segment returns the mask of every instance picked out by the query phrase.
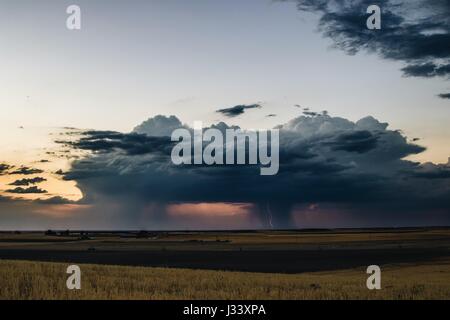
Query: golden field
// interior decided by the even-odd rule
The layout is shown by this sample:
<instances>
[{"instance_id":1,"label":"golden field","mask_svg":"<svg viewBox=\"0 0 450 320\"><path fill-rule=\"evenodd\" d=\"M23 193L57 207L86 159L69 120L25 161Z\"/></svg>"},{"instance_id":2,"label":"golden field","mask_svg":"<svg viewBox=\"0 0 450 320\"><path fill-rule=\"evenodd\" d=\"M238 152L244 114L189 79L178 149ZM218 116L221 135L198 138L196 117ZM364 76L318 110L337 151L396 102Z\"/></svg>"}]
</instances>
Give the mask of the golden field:
<instances>
[{"instance_id":1,"label":"golden field","mask_svg":"<svg viewBox=\"0 0 450 320\"><path fill-rule=\"evenodd\" d=\"M82 272L81 280L82 286L81 290L67 290L66 285L66 269L68 264L56 263L0 260L0 299L173 299L337 299L450 299L450 261L445 260L417 265L400 264L382 266L382 289L369 291L366 287L366 280L368 276L363 268L334 271L293 274L256 273L139 267L133 267L80 264Z\"/></svg>"}]
</instances>

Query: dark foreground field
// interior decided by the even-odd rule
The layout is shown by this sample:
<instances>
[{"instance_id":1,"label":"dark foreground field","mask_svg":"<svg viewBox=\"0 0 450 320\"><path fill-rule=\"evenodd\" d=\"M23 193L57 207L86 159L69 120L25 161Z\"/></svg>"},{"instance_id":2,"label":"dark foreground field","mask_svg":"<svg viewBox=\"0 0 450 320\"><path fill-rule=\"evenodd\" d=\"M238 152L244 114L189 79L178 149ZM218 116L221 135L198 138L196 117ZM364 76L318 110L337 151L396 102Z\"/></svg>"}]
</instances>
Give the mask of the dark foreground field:
<instances>
[{"instance_id":1,"label":"dark foreground field","mask_svg":"<svg viewBox=\"0 0 450 320\"><path fill-rule=\"evenodd\" d=\"M372 265L382 265L403 263L421 264L450 258L450 229L409 229L391 230L346 230L313 232L283 231L239 232L175 232L148 234L140 238L131 233L93 233L83 237L75 233L47 236L42 233L0 233L0 259L116 265L242 271L251 272L294 273L341 270Z\"/></svg>"},{"instance_id":2,"label":"dark foreground field","mask_svg":"<svg viewBox=\"0 0 450 320\"><path fill-rule=\"evenodd\" d=\"M425 229L356 230L221 232L92 232L88 233L72 232L7 232L0 233L0 299L282 299L450 299L450 229L429 228ZM75 263L81 267L82 290L68 290L66 286L66 266ZM381 266L381 290L367 290L366 281L368 276L366 272L367 266L375 264Z\"/></svg>"},{"instance_id":3,"label":"dark foreground field","mask_svg":"<svg viewBox=\"0 0 450 320\"><path fill-rule=\"evenodd\" d=\"M222 271L142 267L95 265L81 264L81 290L67 290L66 285L66 272L67 264L43 262L0 260L0 299L149 299L153 300L170 299L215 299L251 300L282 299L290 300L307 299L392 299L398 300L411 299L450 299L450 260L416 265L405 264L387 265L382 267L381 290L368 290L366 286L367 273L365 268L360 268L332 271L292 274L268 273L257 273Z\"/></svg>"},{"instance_id":4,"label":"dark foreground field","mask_svg":"<svg viewBox=\"0 0 450 320\"><path fill-rule=\"evenodd\" d=\"M160 251L147 252L128 250L130 251L97 251L99 252L48 250L0 250L1 259L77 263L83 263L109 265L142 266L219 270L280 273L295 273L338 270L370 265L374 264L379 265L403 263L422 263L437 260L441 258L450 257L450 252L448 248L439 249L387 249L383 250L371 249L366 250L358 249L309 251L305 250L275 251L193 251Z\"/></svg>"}]
</instances>

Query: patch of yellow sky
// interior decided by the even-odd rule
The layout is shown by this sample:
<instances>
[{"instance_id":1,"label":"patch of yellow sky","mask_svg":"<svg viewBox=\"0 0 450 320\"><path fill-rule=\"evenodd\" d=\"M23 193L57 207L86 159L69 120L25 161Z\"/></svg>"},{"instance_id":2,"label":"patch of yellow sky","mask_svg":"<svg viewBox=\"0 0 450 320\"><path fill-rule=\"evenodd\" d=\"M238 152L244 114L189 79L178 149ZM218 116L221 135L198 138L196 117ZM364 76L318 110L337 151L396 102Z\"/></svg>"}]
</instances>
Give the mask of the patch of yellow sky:
<instances>
[{"instance_id":1,"label":"patch of yellow sky","mask_svg":"<svg viewBox=\"0 0 450 320\"><path fill-rule=\"evenodd\" d=\"M423 141L414 142L427 148L427 150L421 153L407 157L406 159L412 161L416 161L422 163L430 162L443 164L450 163L450 143L447 137L436 136L431 139L427 139Z\"/></svg>"},{"instance_id":2,"label":"patch of yellow sky","mask_svg":"<svg viewBox=\"0 0 450 320\"><path fill-rule=\"evenodd\" d=\"M3 126L0 130L0 134L3 138L0 141L0 163L4 163L15 167L9 170L10 173L23 166L42 170L44 172L30 175L16 174L8 174L0 175L0 196L16 199L35 200L40 199L44 200L57 196L74 201L81 199L83 195L76 185L76 181L66 181L62 179L62 176L56 173L58 170L67 171L70 167L71 159L67 157L70 153L64 150L62 145L55 143L55 140L60 139L68 129L25 127L16 127L12 128ZM46 179L46 181L36 184L37 188L49 191L46 193L31 193L21 194L8 192L8 190L14 189L18 186L9 185L18 179L41 177ZM27 188L27 186L22 186L22 188Z\"/></svg>"}]
</instances>

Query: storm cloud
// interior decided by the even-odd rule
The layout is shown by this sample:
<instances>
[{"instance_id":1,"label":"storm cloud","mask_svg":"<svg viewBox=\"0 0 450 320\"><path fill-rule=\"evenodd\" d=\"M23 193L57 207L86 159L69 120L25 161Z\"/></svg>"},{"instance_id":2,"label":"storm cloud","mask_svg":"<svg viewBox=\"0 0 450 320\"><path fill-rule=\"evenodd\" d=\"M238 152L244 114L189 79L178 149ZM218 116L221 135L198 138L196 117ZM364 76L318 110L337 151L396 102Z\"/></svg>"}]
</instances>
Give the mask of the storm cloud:
<instances>
[{"instance_id":1,"label":"storm cloud","mask_svg":"<svg viewBox=\"0 0 450 320\"><path fill-rule=\"evenodd\" d=\"M276 176L259 176L259 165L174 166L170 159L171 142L169 138L155 140L143 131L138 137L136 133L121 133L87 131L82 138L71 144L71 147L91 151L90 155L81 160L75 160L70 171L64 174L64 180L75 180L85 196L81 203L89 204L100 203L118 203L123 221L142 221L144 212L152 208L153 215L144 220L148 227L170 224L170 219L165 210L167 205L181 203L252 203L253 213L263 221L266 227L289 228L293 226L292 213L298 205L317 204L334 204L338 207L345 207L357 216L377 214L377 220L392 219L395 215L408 225L408 214L422 217L422 221L427 221L427 215L437 211L445 221L450 221L447 208L450 204L450 179L448 175L448 165L422 165L403 158L423 152L426 148L410 142L399 130L389 130L387 124L370 117L366 117L356 122L328 115L314 116L301 116L276 127L280 132L280 170ZM156 122L154 127L147 127L150 133L157 134L163 130L153 118L145 123ZM151 146L142 148L147 141ZM223 122L219 127L226 128ZM128 152L137 149L141 152Z\"/></svg>"}]
</instances>

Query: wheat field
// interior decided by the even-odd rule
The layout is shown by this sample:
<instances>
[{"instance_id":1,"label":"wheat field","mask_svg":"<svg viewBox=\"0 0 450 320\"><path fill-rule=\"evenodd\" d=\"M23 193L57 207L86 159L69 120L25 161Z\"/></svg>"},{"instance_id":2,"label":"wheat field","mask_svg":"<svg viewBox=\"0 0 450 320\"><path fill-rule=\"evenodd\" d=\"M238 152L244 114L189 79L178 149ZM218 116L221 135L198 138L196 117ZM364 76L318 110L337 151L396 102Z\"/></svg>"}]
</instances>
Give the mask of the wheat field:
<instances>
[{"instance_id":1,"label":"wheat field","mask_svg":"<svg viewBox=\"0 0 450 320\"><path fill-rule=\"evenodd\" d=\"M154 300L169 299L335 299L450 299L450 261L415 266L411 265L391 265L382 267L382 290L367 290L366 285L367 274L363 268L331 272L320 272L288 275L284 274L272 274L159 268L92 265L80 265L82 273L81 279L82 285L81 290L67 290L66 285L66 269L69 264L55 263L0 260L0 299L150 299Z\"/></svg>"}]
</instances>

